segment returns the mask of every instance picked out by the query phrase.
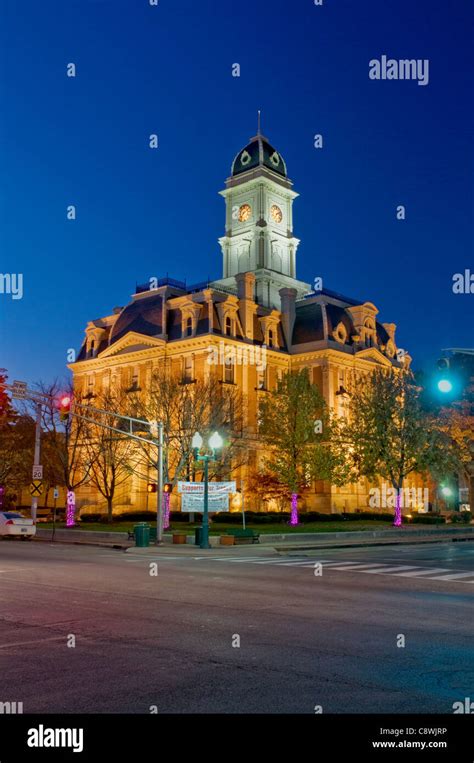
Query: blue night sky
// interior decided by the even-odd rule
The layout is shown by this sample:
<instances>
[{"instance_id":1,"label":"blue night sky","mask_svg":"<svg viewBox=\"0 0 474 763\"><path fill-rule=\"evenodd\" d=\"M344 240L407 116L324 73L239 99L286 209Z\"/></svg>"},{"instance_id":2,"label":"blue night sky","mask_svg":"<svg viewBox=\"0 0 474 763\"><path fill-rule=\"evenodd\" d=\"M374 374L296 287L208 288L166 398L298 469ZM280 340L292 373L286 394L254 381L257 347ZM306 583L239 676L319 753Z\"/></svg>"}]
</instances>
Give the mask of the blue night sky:
<instances>
[{"instance_id":1,"label":"blue night sky","mask_svg":"<svg viewBox=\"0 0 474 763\"><path fill-rule=\"evenodd\" d=\"M0 294L0 366L8 367L10 378L47 381L64 374L67 348L79 348L87 321L110 313L114 306L127 304L137 282L168 274L189 283L221 276L221 255L217 240L224 232L224 201L219 195L234 157L256 131L256 109L262 109L262 131L285 158L295 190L301 194L294 204L295 235L301 239L297 262L297 277L310 282L321 275L327 288L377 304L380 320L398 324L398 345L412 352L415 368L428 368L445 346L473 347L474 295L452 294L452 274L473 268L472 7L470 0L326 0L320 8L311 0L198 0L160 0L157 8L142 0L0 0L0 68L2 189L0 211L0 272L24 274L23 300ZM425 88L412 81L370 81L368 61L384 54L394 58L430 59L430 82ZM65 219L68 204L77 206L77 221ZM407 220L396 221L396 206L406 205ZM148 148L150 133L159 134L159 150ZM324 149L313 148L314 133L323 134ZM73 61L78 76L68 79L65 66ZM241 78L230 76L233 62L241 65Z\"/></svg>"}]
</instances>

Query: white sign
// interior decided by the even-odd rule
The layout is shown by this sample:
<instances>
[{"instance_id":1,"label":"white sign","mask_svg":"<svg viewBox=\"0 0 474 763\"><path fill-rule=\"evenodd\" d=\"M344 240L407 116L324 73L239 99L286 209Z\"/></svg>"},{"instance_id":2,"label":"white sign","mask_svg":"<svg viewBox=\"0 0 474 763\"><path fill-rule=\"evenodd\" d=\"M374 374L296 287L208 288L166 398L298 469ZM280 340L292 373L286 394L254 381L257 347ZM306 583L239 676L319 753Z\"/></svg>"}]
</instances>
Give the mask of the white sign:
<instances>
[{"instance_id":1,"label":"white sign","mask_svg":"<svg viewBox=\"0 0 474 763\"><path fill-rule=\"evenodd\" d=\"M199 494L195 494L183 493L181 501L181 512L204 512L204 497L203 493ZM208 495L208 512L220 512L229 511L229 493L223 493L221 494Z\"/></svg>"},{"instance_id":2,"label":"white sign","mask_svg":"<svg viewBox=\"0 0 474 763\"><path fill-rule=\"evenodd\" d=\"M32 479L34 480L39 479L37 480L42 480L43 478L43 466L41 465L34 465L32 469Z\"/></svg>"},{"instance_id":3,"label":"white sign","mask_svg":"<svg viewBox=\"0 0 474 763\"><path fill-rule=\"evenodd\" d=\"M54 499L58 499L59 497L59 489L57 488L55 488L53 494Z\"/></svg>"},{"instance_id":4,"label":"white sign","mask_svg":"<svg viewBox=\"0 0 474 763\"><path fill-rule=\"evenodd\" d=\"M235 493L236 491L236 484L234 480L230 482L208 482L208 488L209 496L222 494ZM204 482L190 482L178 481L178 492L180 493L192 495L204 495Z\"/></svg>"},{"instance_id":5,"label":"white sign","mask_svg":"<svg viewBox=\"0 0 474 763\"><path fill-rule=\"evenodd\" d=\"M27 395L27 382L15 380L12 386L12 397L15 399L25 399Z\"/></svg>"}]
</instances>

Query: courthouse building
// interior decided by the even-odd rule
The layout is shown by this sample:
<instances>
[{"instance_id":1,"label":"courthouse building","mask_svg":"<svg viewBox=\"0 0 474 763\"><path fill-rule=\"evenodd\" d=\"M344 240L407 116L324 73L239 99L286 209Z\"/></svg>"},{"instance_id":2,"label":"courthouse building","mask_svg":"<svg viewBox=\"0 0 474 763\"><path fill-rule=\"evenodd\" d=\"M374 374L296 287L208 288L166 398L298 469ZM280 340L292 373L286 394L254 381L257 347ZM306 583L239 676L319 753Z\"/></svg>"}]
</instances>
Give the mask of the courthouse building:
<instances>
[{"instance_id":1,"label":"courthouse building","mask_svg":"<svg viewBox=\"0 0 474 763\"><path fill-rule=\"evenodd\" d=\"M317 290L297 278L297 254L299 241L294 232L293 204L296 196L283 156L259 133L236 155L222 193L225 203L224 235L219 239L222 252L222 279L190 285L170 278L161 278L138 288L128 304L86 324L85 339L76 362L71 364L76 392L92 399L104 385L119 384L125 389L138 389L146 396L154 369L167 365L179 383L203 379L210 373L209 348L215 348L220 381L240 388L244 402L243 434L249 455L248 464L240 467L231 475L243 492L247 509L255 508L251 494L246 494L251 476L261 470L263 456L258 437L258 405L260 396L273 389L282 373L306 367L330 407L341 414L347 402L346 392L352 371L366 372L378 367L400 367L411 360L407 354L397 350L395 323L379 321L376 304L349 299L324 288ZM302 508L328 512L351 511L367 508L369 484L364 482L339 488L325 482L316 482L303 498ZM135 476L121 491L120 503L144 509L147 485ZM266 369L257 362L226 363L221 351L223 346L259 359L258 351L266 347ZM104 503L87 485L78 491L79 504Z\"/></svg>"}]
</instances>

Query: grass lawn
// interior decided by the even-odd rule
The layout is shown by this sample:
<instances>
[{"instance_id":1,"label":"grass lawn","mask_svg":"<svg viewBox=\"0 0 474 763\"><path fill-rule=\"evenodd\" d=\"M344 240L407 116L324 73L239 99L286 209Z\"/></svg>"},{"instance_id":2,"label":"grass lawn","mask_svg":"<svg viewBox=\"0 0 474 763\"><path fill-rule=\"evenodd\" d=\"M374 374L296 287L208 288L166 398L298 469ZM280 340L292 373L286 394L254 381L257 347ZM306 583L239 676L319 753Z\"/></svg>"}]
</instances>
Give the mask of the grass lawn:
<instances>
[{"instance_id":1,"label":"grass lawn","mask_svg":"<svg viewBox=\"0 0 474 763\"><path fill-rule=\"evenodd\" d=\"M348 521L323 521L303 523L295 527L289 526L286 522L269 524L257 524L247 523L246 527L262 534L302 533L368 531L378 529L388 529L392 526L390 521L370 520ZM127 532L132 530L136 522L114 522L110 524L100 523L84 523L79 525L78 529L82 530L110 532ZM194 530L200 523L191 524L182 522L171 523L170 529L164 532L184 532L188 534L194 534ZM227 530L241 527L241 525L235 524L216 523L210 525L210 534L215 535L225 534ZM52 523L39 523L38 528L52 529ZM56 529L65 529L65 523L56 523ZM150 522L150 526L156 526L156 522Z\"/></svg>"}]
</instances>

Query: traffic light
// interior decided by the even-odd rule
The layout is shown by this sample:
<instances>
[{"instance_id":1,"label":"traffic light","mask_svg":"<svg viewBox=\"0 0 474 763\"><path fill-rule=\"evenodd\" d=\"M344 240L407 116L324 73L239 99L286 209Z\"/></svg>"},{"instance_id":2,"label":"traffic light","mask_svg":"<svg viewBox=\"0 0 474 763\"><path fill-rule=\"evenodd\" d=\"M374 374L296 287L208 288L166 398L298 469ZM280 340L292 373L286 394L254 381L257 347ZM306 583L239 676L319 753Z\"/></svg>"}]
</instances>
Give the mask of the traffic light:
<instances>
[{"instance_id":1,"label":"traffic light","mask_svg":"<svg viewBox=\"0 0 474 763\"><path fill-rule=\"evenodd\" d=\"M173 488L173 483L165 483L163 487L163 489L164 493L171 493Z\"/></svg>"},{"instance_id":2,"label":"traffic light","mask_svg":"<svg viewBox=\"0 0 474 763\"><path fill-rule=\"evenodd\" d=\"M65 395L60 398L59 404L60 414L60 420L67 423L69 421L71 409L71 398L69 395Z\"/></svg>"},{"instance_id":3,"label":"traffic light","mask_svg":"<svg viewBox=\"0 0 474 763\"><path fill-rule=\"evenodd\" d=\"M148 483L147 488L147 492L150 493L156 493L157 491L157 484L155 483Z\"/></svg>"}]
</instances>

